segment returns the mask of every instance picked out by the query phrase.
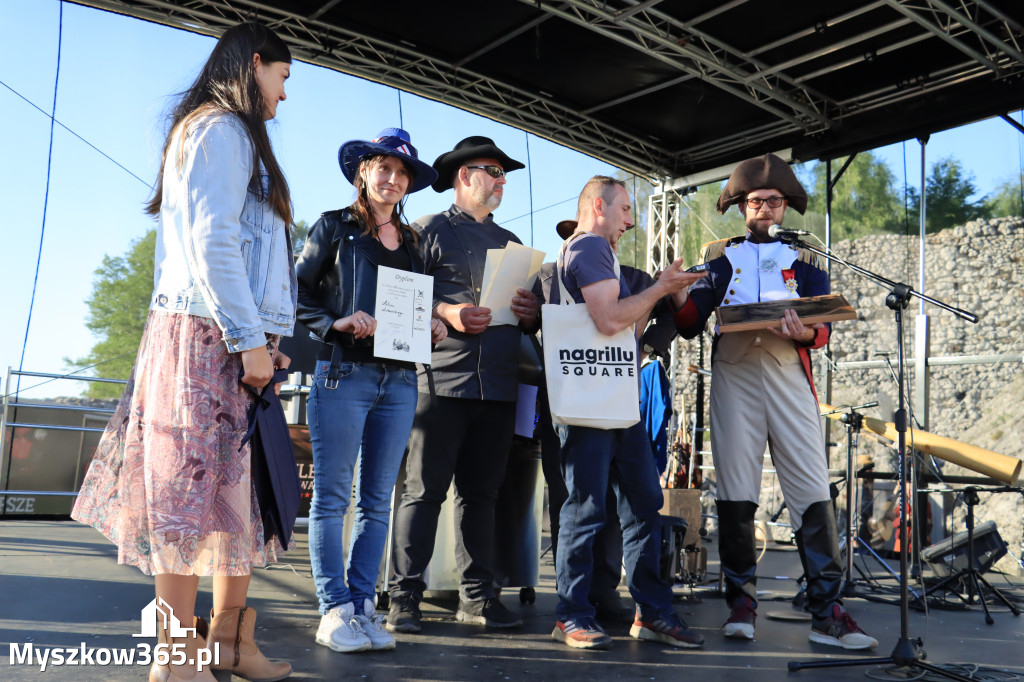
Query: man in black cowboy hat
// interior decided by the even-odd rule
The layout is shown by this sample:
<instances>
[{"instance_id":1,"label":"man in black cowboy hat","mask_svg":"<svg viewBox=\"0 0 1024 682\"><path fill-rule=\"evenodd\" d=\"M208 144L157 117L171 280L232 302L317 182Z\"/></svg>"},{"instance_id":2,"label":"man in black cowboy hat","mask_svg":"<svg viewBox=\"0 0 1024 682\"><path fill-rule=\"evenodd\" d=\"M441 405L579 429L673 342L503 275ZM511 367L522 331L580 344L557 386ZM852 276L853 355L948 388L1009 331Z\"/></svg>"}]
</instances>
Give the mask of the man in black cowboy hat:
<instances>
[{"instance_id":1,"label":"man in black cowboy hat","mask_svg":"<svg viewBox=\"0 0 1024 682\"><path fill-rule=\"evenodd\" d=\"M523 622L496 598L493 581L494 502L503 477L514 432L518 382L517 372L521 333L535 330L539 308L535 295L523 288L508 302L520 325L489 325L492 311L479 305L487 250L504 248L509 242L522 243L513 233L498 226L490 213L500 205L507 172L525 167L501 151L488 137L473 136L460 141L452 151L440 155L433 164L439 178L432 186L438 193L454 187L454 204L445 212L421 218L411 226L420 234L426 274L434 276L434 311L450 327L448 338L436 345L431 362L437 397L431 398L425 374L419 375L419 400L409 445L406 486L395 516L393 564L396 575L390 583L391 606L387 628L398 632L420 632L419 603L426 585L422 577L433 552L439 511L454 477L456 493L456 557L461 576L458 620L493 627L517 627Z\"/></svg>"},{"instance_id":2,"label":"man in black cowboy hat","mask_svg":"<svg viewBox=\"0 0 1024 682\"><path fill-rule=\"evenodd\" d=\"M716 473L721 565L731 614L722 629L726 637L753 640L757 601L754 521L759 498L764 450L767 442L790 514L806 578L808 606L812 616L811 641L851 649L870 649L878 642L861 630L839 603L842 575L835 520L830 499L826 450L810 368L809 350L826 345L831 330L827 324L805 325L791 308L781 320L781 328L715 335L712 353L711 440ZM718 200L718 210L723 214L735 203L746 219L746 235L705 245L703 258L710 266L710 276L694 284L676 318L682 337L698 336L715 307L829 294L830 282L822 261L810 251L786 244L769 234L769 227L782 224L788 205L803 214L808 197L788 164L772 153L739 163Z\"/></svg>"}]
</instances>

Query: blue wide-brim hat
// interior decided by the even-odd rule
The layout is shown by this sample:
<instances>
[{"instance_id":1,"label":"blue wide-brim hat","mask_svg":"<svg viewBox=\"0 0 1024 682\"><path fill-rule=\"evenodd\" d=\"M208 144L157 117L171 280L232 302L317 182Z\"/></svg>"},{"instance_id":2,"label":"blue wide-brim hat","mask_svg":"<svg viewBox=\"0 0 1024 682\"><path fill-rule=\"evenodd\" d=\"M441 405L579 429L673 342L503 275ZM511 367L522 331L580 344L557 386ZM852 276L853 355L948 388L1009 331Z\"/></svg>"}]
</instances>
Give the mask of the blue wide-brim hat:
<instances>
[{"instance_id":1,"label":"blue wide-brim hat","mask_svg":"<svg viewBox=\"0 0 1024 682\"><path fill-rule=\"evenodd\" d=\"M437 173L431 165L419 160L417 150L411 143L409 133L399 128L385 128L373 140L351 140L341 146L338 153L339 164L346 179L353 184L361 161L365 157L380 154L396 157L404 161L412 168L413 174L412 180L406 194L417 192L433 184L437 178Z\"/></svg>"}]
</instances>

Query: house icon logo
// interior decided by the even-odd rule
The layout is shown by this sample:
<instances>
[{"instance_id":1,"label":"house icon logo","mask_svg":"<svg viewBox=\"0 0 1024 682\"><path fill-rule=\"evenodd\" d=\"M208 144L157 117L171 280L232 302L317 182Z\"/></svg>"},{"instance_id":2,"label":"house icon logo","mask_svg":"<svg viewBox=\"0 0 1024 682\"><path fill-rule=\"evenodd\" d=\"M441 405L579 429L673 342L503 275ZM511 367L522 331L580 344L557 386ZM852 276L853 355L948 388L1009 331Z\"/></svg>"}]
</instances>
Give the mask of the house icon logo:
<instances>
[{"instance_id":1,"label":"house icon logo","mask_svg":"<svg viewBox=\"0 0 1024 682\"><path fill-rule=\"evenodd\" d=\"M174 615L172 607L161 598L156 598L141 610L142 629L141 633L132 635L135 637L142 637L153 638L157 637L157 619L159 618L164 629L169 630L169 636L173 638L184 637L195 634L195 628L185 628L181 627L179 619Z\"/></svg>"}]
</instances>

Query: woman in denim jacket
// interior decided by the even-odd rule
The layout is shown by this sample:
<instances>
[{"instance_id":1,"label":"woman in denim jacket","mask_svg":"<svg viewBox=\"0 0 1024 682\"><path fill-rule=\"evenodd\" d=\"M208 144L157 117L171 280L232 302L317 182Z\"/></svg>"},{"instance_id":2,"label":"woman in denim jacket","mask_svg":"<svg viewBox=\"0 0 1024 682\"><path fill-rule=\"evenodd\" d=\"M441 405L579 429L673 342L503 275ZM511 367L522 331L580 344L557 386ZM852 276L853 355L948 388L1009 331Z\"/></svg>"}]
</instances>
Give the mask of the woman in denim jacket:
<instances>
[{"instance_id":1,"label":"woman in denim jacket","mask_svg":"<svg viewBox=\"0 0 1024 682\"><path fill-rule=\"evenodd\" d=\"M378 265L422 274L423 267L415 233L404 223L401 209L404 196L433 184L438 174L419 158L405 130L389 127L371 141L349 141L338 150L342 173L357 189L357 199L349 208L325 213L312 228L298 262L298 317L323 343L307 405L307 413L314 460L314 487L310 513L309 542L312 567L322 618L314 641L339 652L394 649L396 640L383 628L383 616L376 615L374 601L379 568L386 541L391 495L411 429L417 398L417 382L414 364L373 356ZM344 518L348 509L357 457L359 461L356 509L347 567L343 543ZM446 326L432 318L432 338L435 343L447 335Z\"/></svg>"},{"instance_id":2,"label":"woman in denim jacket","mask_svg":"<svg viewBox=\"0 0 1024 682\"><path fill-rule=\"evenodd\" d=\"M290 663L268 660L253 642L255 611L245 605L252 568L277 560L278 538L265 536L251 480L249 447L239 448L247 425L248 394L242 383L260 390L271 381L275 367L287 367L289 360L275 350L280 336L292 334L296 294L288 227L292 217L288 185L271 149L265 122L275 116L290 70L291 54L282 40L262 24L245 23L225 31L201 72L173 111L155 195L147 208L158 220L154 292L136 363L119 404L103 435L71 516L94 526L119 546L118 560L155 576L157 614L173 613L173 618L157 618L158 639L173 657L184 644L185 662L199 661L198 651L219 644L219 656L212 665L251 680L281 680L291 675ZM152 664L149 680L214 680L208 665ZM213 575L213 622L194 617L199 576Z\"/></svg>"}]
</instances>

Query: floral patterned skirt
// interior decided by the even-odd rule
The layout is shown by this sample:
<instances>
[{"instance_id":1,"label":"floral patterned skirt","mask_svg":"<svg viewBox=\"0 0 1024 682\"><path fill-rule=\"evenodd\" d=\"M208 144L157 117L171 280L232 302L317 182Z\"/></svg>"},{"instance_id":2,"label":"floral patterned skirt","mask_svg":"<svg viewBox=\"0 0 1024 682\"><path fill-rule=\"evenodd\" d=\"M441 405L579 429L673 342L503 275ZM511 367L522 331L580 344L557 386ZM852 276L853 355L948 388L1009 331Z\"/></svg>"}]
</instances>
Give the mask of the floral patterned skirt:
<instances>
[{"instance_id":1,"label":"floral patterned skirt","mask_svg":"<svg viewBox=\"0 0 1024 682\"><path fill-rule=\"evenodd\" d=\"M248 394L240 383L241 355L227 352L219 327L209 318L150 311L134 369L118 405L103 434L72 513L74 520L93 526L118 546L118 562L136 566L146 574L213 575L239 576L250 574L252 569L277 560L280 544L274 539L266 543L250 473L250 446L238 448L247 426Z\"/></svg>"}]
</instances>

